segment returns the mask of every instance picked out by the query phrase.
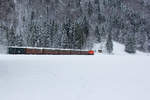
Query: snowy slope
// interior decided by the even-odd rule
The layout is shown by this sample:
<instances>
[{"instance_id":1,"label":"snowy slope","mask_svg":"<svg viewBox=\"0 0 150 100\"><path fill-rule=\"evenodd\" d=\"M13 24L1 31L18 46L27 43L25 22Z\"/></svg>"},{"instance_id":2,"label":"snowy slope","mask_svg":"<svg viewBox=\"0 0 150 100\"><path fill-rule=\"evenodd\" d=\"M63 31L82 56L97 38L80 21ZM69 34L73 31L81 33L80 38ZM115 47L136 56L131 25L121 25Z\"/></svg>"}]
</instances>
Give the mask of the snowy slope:
<instances>
[{"instance_id":1,"label":"snowy slope","mask_svg":"<svg viewBox=\"0 0 150 100\"><path fill-rule=\"evenodd\" d=\"M6 54L7 52L7 48L4 46L0 45L0 54Z\"/></svg>"},{"instance_id":2,"label":"snowy slope","mask_svg":"<svg viewBox=\"0 0 150 100\"><path fill-rule=\"evenodd\" d=\"M150 57L149 56L125 55L126 56L107 55L85 56L20 56L0 55L0 100L150 100L150 82L149 78L150 74L150 65L149 61Z\"/></svg>"},{"instance_id":3,"label":"snowy slope","mask_svg":"<svg viewBox=\"0 0 150 100\"><path fill-rule=\"evenodd\" d=\"M124 45L117 42L113 42L113 55L130 55L132 54L130 54L126 52L125 51L125 46ZM93 48L93 50L95 50L97 52L98 50L102 50L104 55L105 53L106 55L106 52L105 43L99 43L101 44L97 43L99 44L95 44ZM136 55L142 55L149 56L150 54L148 53L141 52L137 50L136 52L137 53L132 55ZM97 54L99 53L97 53L95 53Z\"/></svg>"},{"instance_id":4,"label":"snowy slope","mask_svg":"<svg viewBox=\"0 0 150 100\"><path fill-rule=\"evenodd\" d=\"M113 53L116 55L130 55L130 54L125 52L125 46L119 43L115 42L113 43L114 45L113 49L114 47ZM149 54L142 52L141 52L137 50L135 55L149 55Z\"/></svg>"}]
</instances>

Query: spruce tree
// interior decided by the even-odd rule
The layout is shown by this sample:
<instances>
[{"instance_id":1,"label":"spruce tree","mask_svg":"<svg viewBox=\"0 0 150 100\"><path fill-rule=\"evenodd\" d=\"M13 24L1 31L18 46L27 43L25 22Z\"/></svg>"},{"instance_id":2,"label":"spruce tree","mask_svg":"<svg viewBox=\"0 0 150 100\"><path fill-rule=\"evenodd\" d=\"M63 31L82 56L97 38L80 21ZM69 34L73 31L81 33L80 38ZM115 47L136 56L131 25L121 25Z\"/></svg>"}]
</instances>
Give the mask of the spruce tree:
<instances>
[{"instance_id":1,"label":"spruce tree","mask_svg":"<svg viewBox=\"0 0 150 100\"><path fill-rule=\"evenodd\" d=\"M64 28L66 30L64 30L67 37L67 43L68 41L67 46L69 47L66 47L71 49L72 47L72 37L73 39L72 33L73 35L72 30L72 23L70 18L67 18L66 21Z\"/></svg>"},{"instance_id":2,"label":"spruce tree","mask_svg":"<svg viewBox=\"0 0 150 100\"><path fill-rule=\"evenodd\" d=\"M37 44L36 42L37 45L35 46L39 47L43 47L44 46L43 41L43 30L44 32L42 25L42 23L38 23L37 26L37 31L36 35L37 41L36 40Z\"/></svg>"},{"instance_id":3,"label":"spruce tree","mask_svg":"<svg viewBox=\"0 0 150 100\"><path fill-rule=\"evenodd\" d=\"M28 46L35 47L37 47L38 43L38 38L39 40L38 33L39 35L38 31L39 27L38 29L38 24L35 22L31 22L30 26L29 24L29 28L28 39L27 37L28 41L27 39L28 45Z\"/></svg>"},{"instance_id":4,"label":"spruce tree","mask_svg":"<svg viewBox=\"0 0 150 100\"><path fill-rule=\"evenodd\" d=\"M43 35L43 43L44 47L50 47L50 42L51 44L50 38L51 34L50 36L51 28L51 20L46 20L48 21L44 22L44 28L43 32L44 30Z\"/></svg>"},{"instance_id":5,"label":"spruce tree","mask_svg":"<svg viewBox=\"0 0 150 100\"><path fill-rule=\"evenodd\" d=\"M85 33L86 39L88 37L89 33L89 24L87 20L86 16L85 16L82 23L82 30L84 35Z\"/></svg>"},{"instance_id":6,"label":"spruce tree","mask_svg":"<svg viewBox=\"0 0 150 100\"><path fill-rule=\"evenodd\" d=\"M69 44L68 46L69 42L68 37L66 29L68 29L66 25L66 23L63 23L62 29L61 42L61 47L65 49L70 47L69 46Z\"/></svg>"},{"instance_id":7,"label":"spruce tree","mask_svg":"<svg viewBox=\"0 0 150 100\"><path fill-rule=\"evenodd\" d=\"M16 46L16 36L15 35L14 28L11 28L9 32L7 32L7 36L8 46Z\"/></svg>"},{"instance_id":8,"label":"spruce tree","mask_svg":"<svg viewBox=\"0 0 150 100\"><path fill-rule=\"evenodd\" d=\"M59 46L57 44L60 39L59 38L58 29L59 31L59 26L55 21L54 31L53 42L53 46L54 48L57 47Z\"/></svg>"},{"instance_id":9,"label":"spruce tree","mask_svg":"<svg viewBox=\"0 0 150 100\"><path fill-rule=\"evenodd\" d=\"M149 41L147 36L146 39L143 45L144 50L147 54L149 51Z\"/></svg>"},{"instance_id":10,"label":"spruce tree","mask_svg":"<svg viewBox=\"0 0 150 100\"><path fill-rule=\"evenodd\" d=\"M90 17L93 13L93 7L90 1L89 0L88 7L88 14Z\"/></svg>"},{"instance_id":11,"label":"spruce tree","mask_svg":"<svg viewBox=\"0 0 150 100\"><path fill-rule=\"evenodd\" d=\"M86 37L84 33L82 28L82 24L76 22L75 25L75 48L78 49L82 49L86 41Z\"/></svg>"},{"instance_id":12,"label":"spruce tree","mask_svg":"<svg viewBox=\"0 0 150 100\"><path fill-rule=\"evenodd\" d=\"M94 2L95 4L95 8L98 14L100 11L100 4L99 0L95 0Z\"/></svg>"},{"instance_id":13,"label":"spruce tree","mask_svg":"<svg viewBox=\"0 0 150 100\"><path fill-rule=\"evenodd\" d=\"M136 53L136 46L135 35L131 34L129 34L126 36L125 45L125 51L128 53Z\"/></svg>"},{"instance_id":14,"label":"spruce tree","mask_svg":"<svg viewBox=\"0 0 150 100\"><path fill-rule=\"evenodd\" d=\"M95 34L96 38L99 43L101 42L101 34L100 34L98 26L96 26L95 30Z\"/></svg>"},{"instance_id":15,"label":"spruce tree","mask_svg":"<svg viewBox=\"0 0 150 100\"><path fill-rule=\"evenodd\" d=\"M20 34L21 35L17 35L16 38L16 46L23 46L23 36Z\"/></svg>"},{"instance_id":16,"label":"spruce tree","mask_svg":"<svg viewBox=\"0 0 150 100\"><path fill-rule=\"evenodd\" d=\"M81 0L76 0L76 6L77 8L81 6Z\"/></svg>"},{"instance_id":17,"label":"spruce tree","mask_svg":"<svg viewBox=\"0 0 150 100\"><path fill-rule=\"evenodd\" d=\"M51 26L50 35L50 47L53 47L54 43L54 38L55 26L55 22L54 19Z\"/></svg>"},{"instance_id":18,"label":"spruce tree","mask_svg":"<svg viewBox=\"0 0 150 100\"><path fill-rule=\"evenodd\" d=\"M101 32L101 36L102 38L100 39L105 39L106 37L105 27L102 27L101 31L99 32Z\"/></svg>"},{"instance_id":19,"label":"spruce tree","mask_svg":"<svg viewBox=\"0 0 150 100\"><path fill-rule=\"evenodd\" d=\"M99 0L94 0L95 5L96 4L99 4Z\"/></svg>"},{"instance_id":20,"label":"spruce tree","mask_svg":"<svg viewBox=\"0 0 150 100\"><path fill-rule=\"evenodd\" d=\"M110 34L112 33L108 34L106 46L107 51L110 55L113 51L113 45L112 38L112 34Z\"/></svg>"},{"instance_id":21,"label":"spruce tree","mask_svg":"<svg viewBox=\"0 0 150 100\"><path fill-rule=\"evenodd\" d=\"M101 24L105 22L106 21L105 16L104 16L100 13L98 13L98 23Z\"/></svg>"}]
</instances>

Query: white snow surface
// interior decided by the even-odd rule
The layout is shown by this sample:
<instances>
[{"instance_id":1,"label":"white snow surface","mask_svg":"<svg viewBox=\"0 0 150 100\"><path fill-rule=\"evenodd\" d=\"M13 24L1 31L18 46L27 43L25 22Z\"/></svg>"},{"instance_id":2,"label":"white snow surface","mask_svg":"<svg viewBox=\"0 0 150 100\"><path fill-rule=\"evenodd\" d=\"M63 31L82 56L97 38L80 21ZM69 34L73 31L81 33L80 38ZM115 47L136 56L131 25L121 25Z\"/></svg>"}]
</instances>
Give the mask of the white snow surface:
<instances>
[{"instance_id":1,"label":"white snow surface","mask_svg":"<svg viewBox=\"0 0 150 100\"><path fill-rule=\"evenodd\" d=\"M134 55L106 55L84 56L39 56L27 55L29 56L21 55L14 56L12 55L0 55L0 100L150 100L150 65L149 60L150 62L150 56Z\"/></svg>"},{"instance_id":2,"label":"white snow surface","mask_svg":"<svg viewBox=\"0 0 150 100\"><path fill-rule=\"evenodd\" d=\"M124 52L124 46L118 43L114 42L114 50L112 55L105 54L104 44L96 44L93 50L104 50L104 54L99 54L88 56L80 56L82 55L76 56L75 55L69 56L51 55L47 56L29 55L0 55L0 100L150 100L150 78L149 80L150 74L150 58L149 54L139 52L138 50L136 54L130 55Z\"/></svg>"},{"instance_id":3,"label":"white snow surface","mask_svg":"<svg viewBox=\"0 0 150 100\"><path fill-rule=\"evenodd\" d=\"M125 46L122 44L115 42L113 42L113 50L112 55L121 55L119 56L123 55L121 56L128 55L139 55L146 56L150 56L150 53L146 53L136 50L136 53L134 54L130 54L126 52L125 51ZM100 50L104 51L103 52L103 54L107 54L107 52L105 46L105 42L101 42L103 43L98 43L94 45L93 50L95 50L96 54L99 54L97 51ZM100 54L100 55L101 55L102 54Z\"/></svg>"},{"instance_id":4,"label":"white snow surface","mask_svg":"<svg viewBox=\"0 0 150 100\"><path fill-rule=\"evenodd\" d=\"M0 45L0 54L6 54L7 52L7 48L4 46Z\"/></svg>"}]
</instances>

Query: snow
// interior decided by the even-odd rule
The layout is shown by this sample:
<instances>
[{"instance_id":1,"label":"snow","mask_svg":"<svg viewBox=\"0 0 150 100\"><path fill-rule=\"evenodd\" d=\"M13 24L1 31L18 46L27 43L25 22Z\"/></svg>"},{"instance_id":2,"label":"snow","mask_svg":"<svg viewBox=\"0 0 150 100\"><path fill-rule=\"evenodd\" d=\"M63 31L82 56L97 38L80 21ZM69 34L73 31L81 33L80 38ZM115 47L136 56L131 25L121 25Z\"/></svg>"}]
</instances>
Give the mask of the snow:
<instances>
[{"instance_id":1,"label":"snow","mask_svg":"<svg viewBox=\"0 0 150 100\"><path fill-rule=\"evenodd\" d=\"M113 49L114 47L113 54L118 55L132 55L130 54L125 52L125 46L119 43L115 42L113 43L114 45ZM145 55L145 56L150 54L142 52L141 52L137 50L135 55Z\"/></svg>"},{"instance_id":2,"label":"snow","mask_svg":"<svg viewBox=\"0 0 150 100\"><path fill-rule=\"evenodd\" d=\"M121 55L119 56L123 55L121 56L128 55L132 55L126 52L125 51L125 46L124 45L117 42L113 42L113 53L111 54L116 55ZM107 54L105 47L105 42L101 43L98 43L94 45L93 50L98 51L98 50L102 50L103 52L103 54ZM150 53L145 53L137 50L136 53L137 54L131 54L134 55L138 55L149 56L150 54ZM98 54L98 52L95 53ZM100 55L101 55L101 54L100 53Z\"/></svg>"},{"instance_id":3,"label":"snow","mask_svg":"<svg viewBox=\"0 0 150 100\"><path fill-rule=\"evenodd\" d=\"M113 55L107 55L104 50L104 54L99 54L88 56L75 55L69 56L57 55L59 56L49 55L46 56L42 55L4 55L6 54L0 55L0 100L150 100L150 82L149 78L150 74L150 64L149 62L150 56L146 56L149 54L138 52L136 54L130 55L124 52L124 46L118 43L114 42L114 48ZM93 49L96 50L103 49L104 44L95 44Z\"/></svg>"},{"instance_id":4,"label":"snow","mask_svg":"<svg viewBox=\"0 0 150 100\"><path fill-rule=\"evenodd\" d=\"M6 54L7 52L7 48L4 46L0 45L0 54Z\"/></svg>"},{"instance_id":5,"label":"snow","mask_svg":"<svg viewBox=\"0 0 150 100\"><path fill-rule=\"evenodd\" d=\"M149 78L150 74L149 72L150 68L149 60L150 58L149 56L135 55L124 55L126 56L118 55L106 55L84 56L36 56L28 55L30 56L20 55L15 56L11 55L0 55L0 96L1 100L150 100L150 82Z\"/></svg>"}]
</instances>

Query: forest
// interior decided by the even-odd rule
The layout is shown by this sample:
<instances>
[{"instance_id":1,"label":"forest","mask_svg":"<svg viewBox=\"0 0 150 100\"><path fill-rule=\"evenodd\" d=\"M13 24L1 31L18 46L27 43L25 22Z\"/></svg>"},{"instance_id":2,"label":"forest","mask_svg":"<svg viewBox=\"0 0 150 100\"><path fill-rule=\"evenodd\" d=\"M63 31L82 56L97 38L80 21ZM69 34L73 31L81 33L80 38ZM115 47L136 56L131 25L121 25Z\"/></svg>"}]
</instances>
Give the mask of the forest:
<instances>
[{"instance_id":1,"label":"forest","mask_svg":"<svg viewBox=\"0 0 150 100\"><path fill-rule=\"evenodd\" d=\"M7 46L16 46L39 47L57 48L72 49L92 49L94 44L97 43L103 44L104 43L108 53L111 53L113 50L113 41L115 41L125 45L125 51L129 53L136 53L136 49L145 52L150 52L150 19L149 21L150 15L150 0L0 0L0 45Z\"/></svg>"}]
</instances>

